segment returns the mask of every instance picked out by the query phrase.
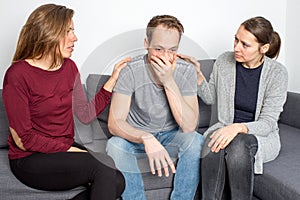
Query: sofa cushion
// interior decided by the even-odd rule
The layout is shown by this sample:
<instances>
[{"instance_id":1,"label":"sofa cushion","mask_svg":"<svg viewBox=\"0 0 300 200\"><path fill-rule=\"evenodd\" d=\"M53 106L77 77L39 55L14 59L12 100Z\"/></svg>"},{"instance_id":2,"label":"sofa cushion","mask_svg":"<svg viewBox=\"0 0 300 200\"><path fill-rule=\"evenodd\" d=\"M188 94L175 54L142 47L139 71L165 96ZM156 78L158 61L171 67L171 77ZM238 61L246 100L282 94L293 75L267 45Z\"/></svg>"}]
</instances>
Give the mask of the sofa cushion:
<instances>
[{"instance_id":1,"label":"sofa cushion","mask_svg":"<svg viewBox=\"0 0 300 200\"><path fill-rule=\"evenodd\" d=\"M8 146L8 136L10 132L9 131L9 127L8 122L4 105L2 97L2 88L0 91L0 148L7 148Z\"/></svg>"},{"instance_id":2,"label":"sofa cushion","mask_svg":"<svg viewBox=\"0 0 300 200\"><path fill-rule=\"evenodd\" d=\"M12 173L9 166L9 163L7 155L8 155L8 150L6 149L0 149L0 167L1 171L0 176L0 199L11 200L37 199L41 200L58 199L69 199L73 197L85 189L84 187L78 187L74 189L65 191L44 191L35 189L28 187L19 181Z\"/></svg>"},{"instance_id":3,"label":"sofa cushion","mask_svg":"<svg viewBox=\"0 0 300 200\"><path fill-rule=\"evenodd\" d=\"M299 144L300 138L300 129L295 128L284 124L279 124L281 142L282 146L279 156L273 161L264 164L264 171L263 175L256 175L255 178L254 190L254 194L261 199L274 199L278 200L295 199L300 199L300 175L299 171L300 167L300 148Z\"/></svg>"}]
</instances>

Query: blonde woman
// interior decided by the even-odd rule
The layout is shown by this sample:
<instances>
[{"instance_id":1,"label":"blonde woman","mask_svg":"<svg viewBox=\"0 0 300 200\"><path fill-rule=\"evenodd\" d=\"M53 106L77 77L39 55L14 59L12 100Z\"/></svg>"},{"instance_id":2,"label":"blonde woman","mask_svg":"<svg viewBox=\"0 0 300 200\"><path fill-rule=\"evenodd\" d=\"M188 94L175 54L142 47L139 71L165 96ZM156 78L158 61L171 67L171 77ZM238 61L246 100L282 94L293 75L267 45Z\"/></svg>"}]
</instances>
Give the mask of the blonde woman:
<instances>
[{"instance_id":1,"label":"blonde woman","mask_svg":"<svg viewBox=\"0 0 300 200\"><path fill-rule=\"evenodd\" d=\"M121 173L113 167L113 160L107 157L111 165L107 165L102 163L88 152L84 147L74 142L74 130L73 111L82 123L88 123L96 117L106 106L110 102L111 93L121 70L129 59L117 63L111 77L90 102L86 102L86 98L81 83L76 65L70 58L74 49L74 45L77 40L72 19L74 11L64 6L52 4L47 4L39 7L32 12L21 31L12 64L8 69L5 75L3 87L3 97L10 127L9 146L9 159L12 172L21 182L30 187L42 190L66 190L81 186L86 186L87 190L73 198L76 199L115 199L121 195L125 186L124 179Z\"/></svg>"}]
</instances>

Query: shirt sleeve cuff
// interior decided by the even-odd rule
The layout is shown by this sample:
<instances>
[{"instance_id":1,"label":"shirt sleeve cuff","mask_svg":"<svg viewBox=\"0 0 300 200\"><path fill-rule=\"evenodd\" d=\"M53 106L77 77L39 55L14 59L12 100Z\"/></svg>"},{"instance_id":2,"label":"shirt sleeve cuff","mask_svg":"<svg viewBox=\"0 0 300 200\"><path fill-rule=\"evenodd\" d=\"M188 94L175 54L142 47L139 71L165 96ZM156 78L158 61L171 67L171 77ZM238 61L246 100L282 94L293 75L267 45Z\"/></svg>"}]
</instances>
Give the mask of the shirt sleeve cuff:
<instances>
[{"instance_id":1,"label":"shirt sleeve cuff","mask_svg":"<svg viewBox=\"0 0 300 200\"><path fill-rule=\"evenodd\" d=\"M110 92L104 89L103 85L101 89L100 88L100 92L101 92L106 96L110 97L112 94L112 92Z\"/></svg>"}]
</instances>

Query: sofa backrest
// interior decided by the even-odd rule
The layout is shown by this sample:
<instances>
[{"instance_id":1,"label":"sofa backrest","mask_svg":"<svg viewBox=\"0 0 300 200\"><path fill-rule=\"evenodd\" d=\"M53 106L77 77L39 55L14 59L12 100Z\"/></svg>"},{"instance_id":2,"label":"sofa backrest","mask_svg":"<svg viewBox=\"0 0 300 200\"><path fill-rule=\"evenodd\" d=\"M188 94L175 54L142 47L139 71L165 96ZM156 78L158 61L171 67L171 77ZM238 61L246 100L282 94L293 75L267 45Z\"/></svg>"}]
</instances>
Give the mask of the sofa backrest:
<instances>
[{"instance_id":1,"label":"sofa backrest","mask_svg":"<svg viewBox=\"0 0 300 200\"><path fill-rule=\"evenodd\" d=\"M205 129L209 127L212 117L215 116L214 111L211 106L206 104L202 101L200 97L198 97L199 111L198 130L198 132L202 133ZM213 59L207 59L205 60L199 60L200 64L201 71L202 73L205 77L207 81L209 81L211 72L212 72L213 67L215 60Z\"/></svg>"},{"instance_id":2,"label":"sofa backrest","mask_svg":"<svg viewBox=\"0 0 300 200\"><path fill-rule=\"evenodd\" d=\"M93 98L95 94L102 86L108 79L110 77L109 75L93 74L89 74L86 81L86 87L88 99L89 99ZM200 132L203 132L207 127L208 129L211 119L211 106L207 105L199 98L198 97L199 109L199 114L198 129L196 129ZM200 60L201 68L203 74L206 78L208 81L212 70L215 59L207 59L205 60ZM109 109L109 105L103 112L99 114L98 118L101 128L104 132L107 137L111 137L107 127L107 122Z\"/></svg>"},{"instance_id":3,"label":"sofa backrest","mask_svg":"<svg viewBox=\"0 0 300 200\"><path fill-rule=\"evenodd\" d=\"M287 95L287 99L282 112L279 119L279 122L282 123L298 128L300 128L300 93L288 92Z\"/></svg>"},{"instance_id":4,"label":"sofa backrest","mask_svg":"<svg viewBox=\"0 0 300 200\"><path fill-rule=\"evenodd\" d=\"M99 120L92 122L92 125L82 125L75 117L75 140L83 144L91 143L95 139L106 139L112 136L111 135L108 130L107 125L108 114L109 110L109 105L99 115L97 118ZM89 74L86 81L86 90L88 99L93 98L95 94L102 86L106 82L110 76L108 75L93 74ZM6 114L2 97L2 89L0 89L0 148L8 148L8 144L7 141L9 133L9 126ZM203 132L209 125L211 120L211 106L207 105L199 98L199 115L198 128L199 132ZM200 60L202 72L208 81L214 63L214 59L208 59L206 60ZM77 135L82 132L84 132L84 134ZM95 135L92 133L98 133Z\"/></svg>"},{"instance_id":5,"label":"sofa backrest","mask_svg":"<svg viewBox=\"0 0 300 200\"><path fill-rule=\"evenodd\" d=\"M9 127L6 113L2 97L2 88L0 91L0 148L6 148L8 147L8 143L7 141L9 133Z\"/></svg>"},{"instance_id":6,"label":"sofa backrest","mask_svg":"<svg viewBox=\"0 0 300 200\"><path fill-rule=\"evenodd\" d=\"M86 87L87 97L89 100L93 98L94 97L96 93L106 82L110 77L110 75L93 74L89 74L86 81ZM96 128L101 132L100 135L105 136L108 138L110 138L112 136L109 131L107 126L108 120L108 116L110 105L110 103L97 117L98 121L100 126L94 125L93 128L94 129Z\"/></svg>"}]
</instances>

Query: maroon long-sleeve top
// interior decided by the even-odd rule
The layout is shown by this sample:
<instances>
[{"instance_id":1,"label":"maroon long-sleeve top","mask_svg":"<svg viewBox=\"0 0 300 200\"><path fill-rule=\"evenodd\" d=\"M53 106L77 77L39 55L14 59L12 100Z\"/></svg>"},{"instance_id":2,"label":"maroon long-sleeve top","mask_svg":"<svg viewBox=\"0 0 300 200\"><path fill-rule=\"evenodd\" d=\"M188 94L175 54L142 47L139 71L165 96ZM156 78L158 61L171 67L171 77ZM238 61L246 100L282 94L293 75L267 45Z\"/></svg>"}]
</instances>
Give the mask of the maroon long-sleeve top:
<instances>
[{"instance_id":1,"label":"maroon long-sleeve top","mask_svg":"<svg viewBox=\"0 0 300 200\"><path fill-rule=\"evenodd\" d=\"M76 115L81 122L88 123L92 121L107 105L110 101L111 93L102 88L98 92L93 99L88 102L82 85L76 64L70 59L65 59L63 65L57 71L48 71L32 66L25 61L20 61L11 65L5 74L3 86L3 98L10 127L14 129L21 141L25 151L21 150L15 143L11 134L8 139L9 147L8 159L13 159L25 157L35 152L50 153L67 151L74 141L74 123L73 116Z\"/></svg>"}]
</instances>

